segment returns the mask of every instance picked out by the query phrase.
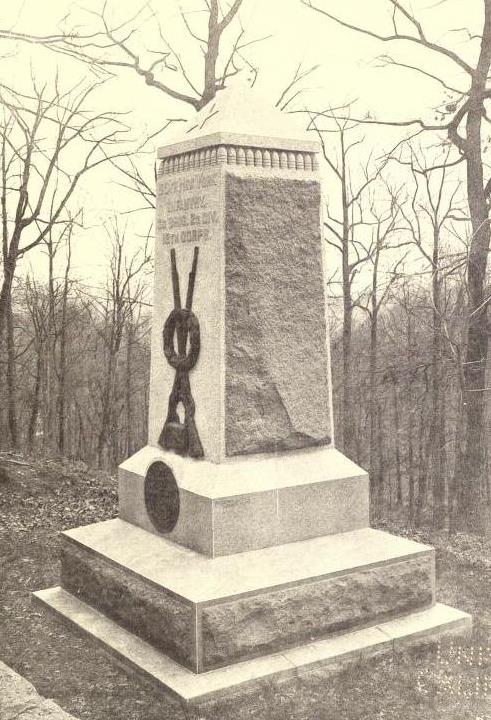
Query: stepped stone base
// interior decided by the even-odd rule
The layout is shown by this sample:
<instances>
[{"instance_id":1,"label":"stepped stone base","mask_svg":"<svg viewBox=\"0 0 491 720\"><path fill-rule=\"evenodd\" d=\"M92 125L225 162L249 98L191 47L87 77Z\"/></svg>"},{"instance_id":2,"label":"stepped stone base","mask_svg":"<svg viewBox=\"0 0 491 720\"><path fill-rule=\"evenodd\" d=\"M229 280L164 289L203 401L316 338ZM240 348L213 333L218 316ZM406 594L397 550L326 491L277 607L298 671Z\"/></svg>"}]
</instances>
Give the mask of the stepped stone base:
<instances>
[{"instance_id":1,"label":"stepped stone base","mask_svg":"<svg viewBox=\"0 0 491 720\"><path fill-rule=\"evenodd\" d=\"M185 548L120 520L115 519L62 533L62 587L193 671L202 672L303 644L332 634L373 624L431 606L434 602L434 552L432 548L370 528L213 559Z\"/></svg>"},{"instance_id":2,"label":"stepped stone base","mask_svg":"<svg viewBox=\"0 0 491 720\"><path fill-rule=\"evenodd\" d=\"M103 650L114 656L124 665L158 686L170 692L186 705L199 707L201 703L233 697L237 700L266 685L274 692L276 686L285 681L308 683L309 673L322 670L327 675L338 672L351 663L363 658L367 659L383 653L389 654L406 648L410 645L435 641L444 635L467 634L471 629L471 618L467 614L444 605L438 604L429 609L363 629L311 643L280 653L268 655L207 672L197 674L187 669L88 605L59 587L35 593L36 599L65 619L100 645ZM244 701L244 714L237 713L237 718L248 717L248 704Z\"/></svg>"},{"instance_id":3,"label":"stepped stone base","mask_svg":"<svg viewBox=\"0 0 491 720\"><path fill-rule=\"evenodd\" d=\"M266 689L272 699L283 683L309 682L309 673L335 673L354 661L434 639L445 633L467 633L472 626L469 615L435 603L434 548L368 527L368 486L366 473L331 447L292 454L285 458L254 458L217 465L203 461L199 463L147 446L120 467L121 517L61 533L61 587L35 593L37 599L86 633L123 663L177 697L182 704L198 707L233 698L240 710L236 720L246 716L251 693ZM181 505L177 528L165 535L157 534L146 514L142 484L149 465L158 459L170 464L178 485ZM270 524L270 535L261 535L261 527Z\"/></svg>"}]
</instances>

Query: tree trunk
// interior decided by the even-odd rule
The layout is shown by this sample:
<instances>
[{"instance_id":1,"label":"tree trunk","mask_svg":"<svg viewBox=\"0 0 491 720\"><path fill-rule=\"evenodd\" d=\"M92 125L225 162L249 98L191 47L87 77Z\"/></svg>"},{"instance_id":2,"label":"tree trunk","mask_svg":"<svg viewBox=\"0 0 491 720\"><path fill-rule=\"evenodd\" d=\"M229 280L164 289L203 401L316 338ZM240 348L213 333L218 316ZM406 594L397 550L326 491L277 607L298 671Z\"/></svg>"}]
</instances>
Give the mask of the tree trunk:
<instances>
[{"instance_id":1,"label":"tree trunk","mask_svg":"<svg viewBox=\"0 0 491 720\"><path fill-rule=\"evenodd\" d=\"M442 302L441 297L440 256L440 241L437 217L435 218L433 235L432 272L432 370L431 381L431 411L430 434L431 450L429 454L431 458L432 474L433 525L437 530L445 527L446 511L445 501L446 495L446 478L444 470L446 464L444 460L445 448L444 420L442 416L444 375L443 370Z\"/></svg>"},{"instance_id":2,"label":"tree trunk","mask_svg":"<svg viewBox=\"0 0 491 720\"><path fill-rule=\"evenodd\" d=\"M424 421L425 409L425 396L423 396L421 400L420 418L419 441L418 476L418 490L416 500L416 522L419 526L422 520L423 509L425 508L427 499L427 475L428 471L427 460L427 456L425 452L425 441L424 429L425 425Z\"/></svg>"},{"instance_id":3,"label":"tree trunk","mask_svg":"<svg viewBox=\"0 0 491 720\"><path fill-rule=\"evenodd\" d=\"M378 504L381 511L383 507L385 483L386 476L385 469L385 448L383 424L381 403L378 403L376 412L377 422L377 448L378 452L377 463L377 488Z\"/></svg>"},{"instance_id":4,"label":"tree trunk","mask_svg":"<svg viewBox=\"0 0 491 720\"><path fill-rule=\"evenodd\" d=\"M370 473L371 489L377 500L377 511L380 511L383 492L382 480L383 476L381 469L380 454L377 462L377 443L380 443L380 415L381 409L376 400L376 371L378 359L378 319L379 315L378 290L378 270L380 255L380 247L377 238L377 247L374 259L369 315L370 319L369 373L369 412L370 432L369 465ZM376 428L377 416L378 424Z\"/></svg>"},{"instance_id":5,"label":"tree trunk","mask_svg":"<svg viewBox=\"0 0 491 720\"><path fill-rule=\"evenodd\" d=\"M27 446L30 453L33 449L37 423L39 415L40 405L40 399L42 382L43 368L43 349L41 345L37 349L36 371L32 405L28 427L27 440Z\"/></svg>"},{"instance_id":6,"label":"tree trunk","mask_svg":"<svg viewBox=\"0 0 491 720\"><path fill-rule=\"evenodd\" d=\"M371 493L375 506L376 516L380 510L381 489L380 485L381 481L377 459L378 458L377 447L378 432L377 419L376 382L377 342L377 317L373 318L370 327L369 368L369 400L368 404L369 424L369 472Z\"/></svg>"},{"instance_id":7,"label":"tree trunk","mask_svg":"<svg viewBox=\"0 0 491 720\"><path fill-rule=\"evenodd\" d=\"M351 369L352 355L352 318L351 297L346 293L344 293L343 332L343 413L342 422L343 450L349 456L351 453L351 448L353 440L352 415L352 394L351 377L352 373Z\"/></svg>"},{"instance_id":8,"label":"tree trunk","mask_svg":"<svg viewBox=\"0 0 491 720\"><path fill-rule=\"evenodd\" d=\"M134 423L133 416L133 387L132 389L133 358L134 326L131 317L128 321L126 343L126 363L125 402L125 420L126 432L125 453L128 458L133 454Z\"/></svg>"},{"instance_id":9,"label":"tree trunk","mask_svg":"<svg viewBox=\"0 0 491 720\"><path fill-rule=\"evenodd\" d=\"M467 269L468 293L469 299L468 314L467 343L464 368L464 405L465 421L462 475L459 494L459 518L461 526L468 531L483 532L483 506L484 500L482 490L484 407L485 399L485 374L487 355L487 304L485 300L485 280L490 241L489 215L484 184L481 129L484 110L482 97L485 91L491 63L491 0L485 0L485 13L479 61L473 75L466 124L465 152L467 175L467 191L472 229L472 237L469 250Z\"/></svg>"},{"instance_id":10,"label":"tree trunk","mask_svg":"<svg viewBox=\"0 0 491 720\"><path fill-rule=\"evenodd\" d=\"M459 509L458 505L460 488L462 483L463 457L463 426L464 422L463 399L463 367L461 362L458 362L457 369L459 380L459 392L457 400L456 415L456 421L454 431L454 466L452 475L449 483L448 502L449 532L454 533L458 530L459 523L458 518Z\"/></svg>"},{"instance_id":11,"label":"tree trunk","mask_svg":"<svg viewBox=\"0 0 491 720\"><path fill-rule=\"evenodd\" d=\"M408 445L408 456L407 469L408 483L409 521L411 525L414 523L415 493L414 453L413 434L413 413L410 407L408 414L408 425L407 429Z\"/></svg>"},{"instance_id":12,"label":"tree trunk","mask_svg":"<svg viewBox=\"0 0 491 720\"><path fill-rule=\"evenodd\" d=\"M87 452L87 443L86 439L85 428L82 411L79 404L76 403L77 414L78 420L78 431L77 435L78 439L78 451L77 453L79 458L86 460L89 456Z\"/></svg>"},{"instance_id":13,"label":"tree trunk","mask_svg":"<svg viewBox=\"0 0 491 720\"><path fill-rule=\"evenodd\" d=\"M363 459L362 438L364 437L363 418L364 409L361 394L361 381L359 381L357 387L356 405L357 411L357 419L354 431L354 449L355 455L354 459L356 463L360 465L363 464Z\"/></svg>"},{"instance_id":14,"label":"tree trunk","mask_svg":"<svg viewBox=\"0 0 491 720\"><path fill-rule=\"evenodd\" d=\"M16 386L16 372L15 349L14 328L11 296L10 294L7 309L7 382L8 404L8 421L10 437L11 442L14 449L18 449L19 443L17 419Z\"/></svg>"},{"instance_id":15,"label":"tree trunk","mask_svg":"<svg viewBox=\"0 0 491 720\"><path fill-rule=\"evenodd\" d=\"M97 459L98 467L104 468L109 448L109 444L114 432L114 394L117 366L117 355L119 348L119 341L116 349L110 347L107 357L107 363L101 403L101 415L100 428L97 440Z\"/></svg>"},{"instance_id":16,"label":"tree trunk","mask_svg":"<svg viewBox=\"0 0 491 720\"><path fill-rule=\"evenodd\" d=\"M2 286L0 290L0 351L3 344L4 336L9 334L7 326L9 313L11 312L12 290L16 266L16 254L12 256L8 255L4 260L3 273L3 279Z\"/></svg>"},{"instance_id":17,"label":"tree trunk","mask_svg":"<svg viewBox=\"0 0 491 720\"><path fill-rule=\"evenodd\" d=\"M16 449L18 445L18 440L15 387L15 349L12 304L12 290L16 264L17 239L13 239L11 244L14 248L15 254L4 257L3 280L0 292L0 356L3 347L6 352L6 364L7 420L11 444Z\"/></svg>"},{"instance_id":18,"label":"tree trunk","mask_svg":"<svg viewBox=\"0 0 491 720\"><path fill-rule=\"evenodd\" d=\"M407 421L407 444L408 448L407 455L407 465L406 469L408 480L409 521L411 525L414 523L415 515L415 475L414 452L414 413L417 405L413 405L414 387L414 382L411 371L414 349L413 329L411 319L410 308L406 306L407 319L406 332L406 356L408 369L407 396L408 400Z\"/></svg>"},{"instance_id":19,"label":"tree trunk","mask_svg":"<svg viewBox=\"0 0 491 720\"><path fill-rule=\"evenodd\" d=\"M67 315L68 303L69 281L71 262L71 231L69 231L67 242L67 257L65 269L61 311L60 334L60 360L58 388L58 427L57 440L58 450L61 455L66 455L66 439L65 435L66 415L66 390L67 368L67 355L66 351L67 341Z\"/></svg>"},{"instance_id":20,"label":"tree trunk","mask_svg":"<svg viewBox=\"0 0 491 720\"><path fill-rule=\"evenodd\" d=\"M351 456L353 441L352 383L352 337L353 303L351 293L351 275L349 259L350 251L350 228L345 139L342 131L340 135L341 157L342 168L340 174L341 188L342 218L342 283L343 305L343 412L342 420L343 440L343 448L348 457Z\"/></svg>"},{"instance_id":21,"label":"tree trunk","mask_svg":"<svg viewBox=\"0 0 491 720\"><path fill-rule=\"evenodd\" d=\"M55 374L56 328L55 306L56 302L55 295L54 272L54 246L51 237L47 240L48 254L48 311L47 334L46 361L46 385L45 408L45 436L50 452L53 451L54 440L54 436L55 395Z\"/></svg>"},{"instance_id":22,"label":"tree trunk","mask_svg":"<svg viewBox=\"0 0 491 720\"><path fill-rule=\"evenodd\" d=\"M397 505L402 506L403 500L402 486L401 467L400 433L399 402L397 386L397 381L394 376L392 385L393 389L394 419L395 445L396 473L396 501Z\"/></svg>"}]
</instances>

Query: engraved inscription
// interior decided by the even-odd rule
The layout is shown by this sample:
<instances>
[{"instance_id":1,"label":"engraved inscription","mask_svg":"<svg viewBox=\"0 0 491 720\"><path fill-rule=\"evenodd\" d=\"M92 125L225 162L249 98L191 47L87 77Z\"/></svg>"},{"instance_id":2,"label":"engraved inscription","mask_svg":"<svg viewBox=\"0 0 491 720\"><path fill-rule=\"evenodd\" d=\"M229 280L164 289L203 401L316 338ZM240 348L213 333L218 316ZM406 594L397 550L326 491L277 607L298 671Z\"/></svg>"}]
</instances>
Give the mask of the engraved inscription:
<instances>
[{"instance_id":1,"label":"engraved inscription","mask_svg":"<svg viewBox=\"0 0 491 720\"><path fill-rule=\"evenodd\" d=\"M191 243L198 244L209 240L219 223L218 202L218 174L201 172L179 176L166 176L159 178L157 193L157 236L163 245L176 245L184 243Z\"/></svg>"}]
</instances>

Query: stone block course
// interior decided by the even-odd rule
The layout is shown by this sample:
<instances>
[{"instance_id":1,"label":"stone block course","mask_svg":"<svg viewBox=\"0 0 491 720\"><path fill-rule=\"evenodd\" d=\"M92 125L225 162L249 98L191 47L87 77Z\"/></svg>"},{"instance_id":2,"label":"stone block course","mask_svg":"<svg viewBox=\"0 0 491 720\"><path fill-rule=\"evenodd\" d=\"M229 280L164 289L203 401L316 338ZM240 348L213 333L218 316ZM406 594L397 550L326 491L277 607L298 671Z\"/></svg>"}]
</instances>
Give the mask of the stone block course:
<instances>
[{"instance_id":1,"label":"stone block course","mask_svg":"<svg viewBox=\"0 0 491 720\"><path fill-rule=\"evenodd\" d=\"M176 550L171 542L149 535L145 561L139 561L133 551L147 534L120 521L115 520L66 533L62 537L62 588L195 672L203 672L300 645L358 628L369 626L430 606L434 601L434 553L425 546L398 538L388 553L384 544L390 536L369 529L331 538L324 538L212 560L188 550Z\"/></svg>"},{"instance_id":2,"label":"stone block course","mask_svg":"<svg viewBox=\"0 0 491 720\"><path fill-rule=\"evenodd\" d=\"M195 609L183 599L161 587L157 588L127 570L116 565L64 538L61 550L61 585L66 590L106 615L127 629L191 669L196 669L195 633Z\"/></svg>"},{"instance_id":3,"label":"stone block course","mask_svg":"<svg viewBox=\"0 0 491 720\"><path fill-rule=\"evenodd\" d=\"M433 558L428 556L392 564L388 564L282 589L208 606L202 610L201 619L202 653L202 668L206 670L307 643L329 635L377 623L430 606L434 602L433 585Z\"/></svg>"},{"instance_id":4,"label":"stone block course","mask_svg":"<svg viewBox=\"0 0 491 720\"><path fill-rule=\"evenodd\" d=\"M425 611L413 613L405 619L404 633L394 627L394 620L369 628L318 641L280 653L257 658L223 668L197 674L192 673L134 635L130 635L113 622L59 587L35 593L40 602L100 643L103 648L145 679L167 689L189 708L201 708L209 701L235 697L238 701L236 717L250 717L246 698L263 686L268 689L271 697L277 691L279 682L285 681L290 684L299 680L309 685L309 678L318 675L324 687L330 688L329 677L336 673L348 663L386 653L397 652L401 642L405 644L426 640L435 642L442 634L465 634L471 631L471 618L467 614L439 604ZM205 717L217 717L213 713ZM241 707L245 714L240 713Z\"/></svg>"}]
</instances>

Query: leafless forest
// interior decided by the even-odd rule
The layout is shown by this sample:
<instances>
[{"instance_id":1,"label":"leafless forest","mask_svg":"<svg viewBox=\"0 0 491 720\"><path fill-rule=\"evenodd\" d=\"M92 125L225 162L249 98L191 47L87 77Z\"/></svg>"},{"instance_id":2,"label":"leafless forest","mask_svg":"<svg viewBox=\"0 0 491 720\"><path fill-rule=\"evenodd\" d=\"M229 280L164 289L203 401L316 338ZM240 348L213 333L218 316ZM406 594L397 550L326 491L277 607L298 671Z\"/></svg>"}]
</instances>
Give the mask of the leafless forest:
<instances>
[{"instance_id":1,"label":"leafless forest","mask_svg":"<svg viewBox=\"0 0 491 720\"><path fill-rule=\"evenodd\" d=\"M305 126L322 142L325 183L324 241L328 246L331 269L327 290L331 306L331 337L337 446L370 471L374 517L398 517L410 523L482 531L490 511L487 386L489 273L490 133L491 0L472 0L478 24L468 27L464 3L440 2L431 11L431 23L439 22L446 34L425 25L426 11L413 13L411 2L382 0L383 19L361 24L335 0L298 0L306 16L315 13L327 36L342 32L348 43L367 36L373 45L373 56L386 73L398 69L417 94L418 82L434 84L439 101L426 117L364 110L363 87L356 102L333 107L326 87L323 100L310 100L309 89L320 68L300 64L287 87L279 87L272 103L303 118ZM167 128L182 113L200 109L241 73L260 84L262 68L255 60L255 48L269 41L251 34L240 18L248 0L204 0L199 15L182 9L182 48L178 38L169 38L150 6L130 10L123 21L114 22L106 5L82 26L68 15L52 35L39 37L6 28L0 31L1 52L28 53L34 44L58 59L58 76L46 78L33 70L30 92L20 91L2 76L0 84L2 263L0 302L2 449L68 457L111 470L146 441L154 192L153 147L165 142ZM141 234L138 246L129 242L125 218L108 216L98 231L111 248L103 285L96 290L73 271L72 260L75 245L83 241L86 224L80 186L103 168L131 197ZM174 103L175 115L162 119L160 135L133 141L127 117L91 101L94 93L120 73L135 74L148 86L147 92L164 94ZM70 88L62 74L66 62L85 65L88 81ZM189 69L186 58L191 44L200 49L198 64ZM157 33L149 50L141 38L150 22ZM36 256L36 272L29 268L28 258Z\"/></svg>"}]
</instances>

